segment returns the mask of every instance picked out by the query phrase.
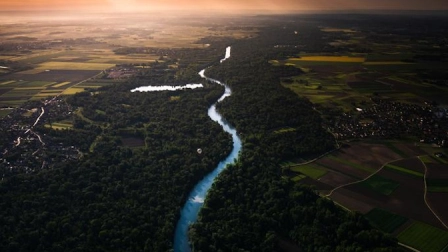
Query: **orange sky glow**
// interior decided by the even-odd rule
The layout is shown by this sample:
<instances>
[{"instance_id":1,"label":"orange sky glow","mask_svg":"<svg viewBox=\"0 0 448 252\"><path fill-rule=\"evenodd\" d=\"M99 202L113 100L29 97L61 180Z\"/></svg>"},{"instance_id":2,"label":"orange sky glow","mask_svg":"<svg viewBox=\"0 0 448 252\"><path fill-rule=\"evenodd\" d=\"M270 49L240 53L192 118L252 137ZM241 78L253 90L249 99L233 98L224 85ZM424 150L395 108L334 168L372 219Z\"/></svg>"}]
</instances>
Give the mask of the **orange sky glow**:
<instances>
[{"instance_id":1,"label":"orange sky glow","mask_svg":"<svg viewBox=\"0 0 448 252\"><path fill-rule=\"evenodd\" d=\"M448 0L243 0L139 0L8 0L0 0L0 10L34 10L38 11L53 10L62 10L116 11L171 10L169 9L192 11L196 10L198 11L206 9L228 11L260 10L275 11L291 11L346 10L392 9L401 10L448 10Z\"/></svg>"}]
</instances>

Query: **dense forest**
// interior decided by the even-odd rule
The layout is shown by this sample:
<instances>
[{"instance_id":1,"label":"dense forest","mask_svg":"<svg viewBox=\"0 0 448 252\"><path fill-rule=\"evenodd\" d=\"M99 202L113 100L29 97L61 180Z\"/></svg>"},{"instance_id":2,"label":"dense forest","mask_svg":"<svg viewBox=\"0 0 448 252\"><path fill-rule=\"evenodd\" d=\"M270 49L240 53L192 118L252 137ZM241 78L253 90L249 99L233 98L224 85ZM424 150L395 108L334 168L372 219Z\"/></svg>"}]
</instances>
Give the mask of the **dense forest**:
<instances>
[{"instance_id":1,"label":"dense forest","mask_svg":"<svg viewBox=\"0 0 448 252\"><path fill-rule=\"evenodd\" d=\"M0 181L0 251L167 251L171 249L174 230L182 207L195 183L213 169L231 150L231 136L222 131L221 127L208 118L207 108L220 97L224 91L223 87L204 83L205 88L185 91L146 93L130 93L131 89L141 85L185 84L185 79L201 80L196 71L188 77L187 71L174 82L176 70L167 71L167 63L155 63L152 68L128 83L103 88L94 94L87 92L68 97L67 102L80 111L74 118L74 128L70 130L53 130L39 126L33 130L69 145L77 145L83 152L83 157L78 161L50 164L52 168L33 173L12 175ZM126 145L124 140L130 138L142 143L139 147L132 148ZM200 155L197 151L198 147L203 150Z\"/></svg>"},{"instance_id":2,"label":"dense forest","mask_svg":"<svg viewBox=\"0 0 448 252\"><path fill-rule=\"evenodd\" d=\"M197 221L190 230L193 251L398 251L396 240L376 230L358 213L347 212L336 206L329 200L319 197L309 188L292 183L278 165L283 160L296 157L308 157L334 148L334 141L331 135L323 129L320 118L313 109L311 103L282 88L278 81L282 78L300 74L294 67L271 67L268 62L277 53L273 46L272 38L280 37L278 32L287 28L277 28L264 29L258 38L233 44L233 56L221 65L212 68L208 73L211 77L226 81L233 89L233 95L220 104L219 109L227 120L235 125L244 142L243 151L237 164L230 166L220 175L210 191ZM291 31L280 32L285 37L282 41L288 40L288 34L295 34Z\"/></svg>"},{"instance_id":3,"label":"dense forest","mask_svg":"<svg viewBox=\"0 0 448 252\"><path fill-rule=\"evenodd\" d=\"M233 94L217 107L226 120L236 128L243 140L243 150L237 164L229 167L221 174L209 193L198 222L191 227L191 242L195 251L397 251L395 240L370 227L362 215L343 211L328 200L319 197L311 189L291 182L278 166L282 160L299 157L309 158L334 148L334 138L322 128L321 119L308 100L302 99L280 85L279 79L301 74L300 70L290 67L272 67L267 60L293 55L297 49L292 47L274 47L280 43L293 44L299 39L319 41L320 33L316 27L302 25L307 37L292 36L296 27L285 27L274 22L272 27L263 28L258 37L234 42L224 38L226 43L232 42L232 57L221 65L217 64L228 44L220 43L203 50L160 50L167 58L155 62L146 70L125 84L104 87L97 91L80 93L67 98L67 102L78 111L73 115L74 129L59 131L38 126L34 130L69 145L77 145L84 153L80 160L53 164L51 168L34 173L13 175L0 181L0 251L171 251L173 243L174 230L182 207L194 185L231 151L231 137L207 116L207 108L219 98L224 91L223 87L202 81L197 73L203 66L214 65L206 71L208 76L224 81L232 87ZM193 82L203 82L205 88L185 91L147 93L130 93L131 89L144 85L182 85ZM308 50L326 49L324 45L317 42L302 46ZM141 146L131 147L126 144L126 139L137 139ZM120 53L132 52L138 49L121 49ZM178 68L169 68L173 63L178 63ZM201 57L191 55L200 51ZM193 62L197 57L201 62ZM200 155L197 148L203 149Z\"/></svg>"}]
</instances>

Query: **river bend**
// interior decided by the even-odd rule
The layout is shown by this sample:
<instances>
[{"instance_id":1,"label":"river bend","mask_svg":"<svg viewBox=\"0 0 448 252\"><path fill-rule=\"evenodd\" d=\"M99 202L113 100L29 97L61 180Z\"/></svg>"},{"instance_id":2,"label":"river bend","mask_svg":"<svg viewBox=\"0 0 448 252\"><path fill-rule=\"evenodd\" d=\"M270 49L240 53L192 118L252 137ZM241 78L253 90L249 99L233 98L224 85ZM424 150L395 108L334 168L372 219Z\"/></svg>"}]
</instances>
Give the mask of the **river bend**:
<instances>
[{"instance_id":1,"label":"river bend","mask_svg":"<svg viewBox=\"0 0 448 252\"><path fill-rule=\"evenodd\" d=\"M216 168L199 182L190 193L187 201L181 211L181 216L177 224L174 240L174 252L184 252L191 251L189 246L188 231L189 225L197 221L199 211L203 204L207 193L216 178L224 169L227 165L235 162L242 147L241 139L239 138L235 129L225 122L222 116L216 111L216 104L222 101L232 93L230 88L225 84L217 80L205 76L205 68L198 73L201 77L211 82L225 86L225 92L208 110L208 116L214 121L221 125L224 131L225 131L232 135L233 143L233 148L230 154L225 159L220 162ZM226 49L225 57L219 62L221 63L230 57L231 48L229 45Z\"/></svg>"}]
</instances>

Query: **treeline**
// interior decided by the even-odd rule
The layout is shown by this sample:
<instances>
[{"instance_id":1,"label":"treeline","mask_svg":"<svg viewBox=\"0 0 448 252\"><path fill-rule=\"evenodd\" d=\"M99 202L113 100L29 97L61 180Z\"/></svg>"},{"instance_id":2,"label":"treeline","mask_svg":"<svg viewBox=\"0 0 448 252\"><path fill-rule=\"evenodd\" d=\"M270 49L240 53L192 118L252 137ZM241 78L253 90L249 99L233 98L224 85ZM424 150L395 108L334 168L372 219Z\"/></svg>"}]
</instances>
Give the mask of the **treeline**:
<instances>
[{"instance_id":1,"label":"treeline","mask_svg":"<svg viewBox=\"0 0 448 252\"><path fill-rule=\"evenodd\" d=\"M346 212L327 199L318 197L310 188L293 183L282 171L279 164L286 159L310 157L334 148L334 138L322 128L320 116L314 111L310 102L297 96L279 84L279 79L301 74L296 69L289 67L273 67L267 62L282 49L273 48L273 38L282 38L290 36L290 31L271 28L262 31L258 38L233 44L231 58L220 65L210 69L207 73L210 77L226 81L232 88L233 94L219 105L219 110L229 122L235 126L244 141L243 151L236 164L228 167L219 177L209 192L197 222L190 229L191 244L193 251L393 251L398 250L396 240L372 228L361 214ZM300 35L295 40L300 41Z\"/></svg>"},{"instance_id":2,"label":"treeline","mask_svg":"<svg viewBox=\"0 0 448 252\"><path fill-rule=\"evenodd\" d=\"M322 121L319 114L311 109L313 105L307 100L299 98L294 93L280 85L280 78L285 78L302 74L302 71L292 66L285 66L273 67L268 61L284 49L274 47L272 39L276 37L286 42L291 32L269 27L255 39L236 43L232 48L232 56L228 61L207 71L208 75L225 82L232 88L233 94L223 102L218 104L218 109L223 113L224 117L236 127L246 142L258 146L270 156L282 159L310 156L327 151L333 148L335 143L333 137L322 128ZM295 40L300 40L300 37L295 37Z\"/></svg>"},{"instance_id":3,"label":"treeline","mask_svg":"<svg viewBox=\"0 0 448 252\"><path fill-rule=\"evenodd\" d=\"M214 122L208 118L207 109L211 102L216 101L224 91L222 86L208 85L200 89L171 92L131 93L130 89L144 83L159 85L165 77L172 79L177 71L158 72L161 66L149 69L137 79L128 83L106 87L96 94L82 93L69 97L68 102L72 107L78 108L73 129L69 131L56 131L48 129L35 129L58 141L78 146L84 151L81 160L52 164L52 170L44 170L36 174L20 174L3 179L0 183L0 251L169 251L173 245L174 232L182 207L194 185L216 166L220 160L227 156L232 147L231 136L226 133ZM138 148L127 147L122 139L129 136L143 140L144 145ZM202 148L202 153L198 155L197 148Z\"/></svg>"},{"instance_id":4,"label":"treeline","mask_svg":"<svg viewBox=\"0 0 448 252\"><path fill-rule=\"evenodd\" d=\"M358 213L346 212L331 201L316 195L310 188L292 183L287 178L283 177L275 162L271 162L265 155L261 155L246 148L237 165L231 166L221 173L219 179L213 186L201 211L199 220L190 230L193 251L398 251L396 240L371 227L364 217Z\"/></svg>"},{"instance_id":5,"label":"treeline","mask_svg":"<svg viewBox=\"0 0 448 252\"><path fill-rule=\"evenodd\" d=\"M165 48L143 47L121 47L114 50L114 53L118 55L125 55L137 53L142 54L150 54L159 56L159 60L171 64L176 63L181 69L190 66L197 66L198 71L219 60L224 55L223 48L236 40L226 37L220 37L216 38L206 37L195 42L198 44L204 44L204 48Z\"/></svg>"}]
</instances>

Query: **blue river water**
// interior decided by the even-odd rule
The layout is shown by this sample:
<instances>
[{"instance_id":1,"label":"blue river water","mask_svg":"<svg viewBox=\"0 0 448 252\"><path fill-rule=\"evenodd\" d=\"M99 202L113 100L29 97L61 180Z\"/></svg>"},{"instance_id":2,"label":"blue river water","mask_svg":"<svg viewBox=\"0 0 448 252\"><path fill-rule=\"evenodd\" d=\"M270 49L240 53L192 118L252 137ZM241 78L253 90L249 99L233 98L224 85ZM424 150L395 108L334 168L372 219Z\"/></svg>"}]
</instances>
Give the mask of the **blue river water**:
<instances>
[{"instance_id":1,"label":"blue river water","mask_svg":"<svg viewBox=\"0 0 448 252\"><path fill-rule=\"evenodd\" d=\"M216 111L216 105L227 97L231 95L231 89L225 84L217 80L209 78L205 76L205 69L199 72L200 77L225 87L225 93L219 98L217 102L208 109L208 114L211 119L221 125L224 130L232 135L233 143L233 148L229 156L220 162L216 168L199 182L190 193L187 201L181 211L181 216L177 224L174 240L174 252L186 252L191 251L189 244L189 240L188 233L189 225L197 221L199 211L203 204L208 191L212 185L215 179L224 169L227 165L235 162L242 147L241 139L239 138L235 129L225 122L222 116ZM229 45L226 49L225 57L220 61L221 63L230 57L230 52L231 48Z\"/></svg>"}]
</instances>

